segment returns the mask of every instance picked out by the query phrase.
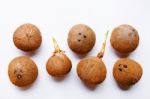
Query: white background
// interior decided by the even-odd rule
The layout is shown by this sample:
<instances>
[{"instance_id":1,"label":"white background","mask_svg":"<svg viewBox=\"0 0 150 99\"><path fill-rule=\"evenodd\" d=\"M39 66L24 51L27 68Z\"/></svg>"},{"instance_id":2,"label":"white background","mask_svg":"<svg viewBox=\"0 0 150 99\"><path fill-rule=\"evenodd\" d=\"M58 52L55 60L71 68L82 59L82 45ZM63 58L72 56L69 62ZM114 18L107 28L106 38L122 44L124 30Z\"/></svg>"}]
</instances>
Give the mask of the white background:
<instances>
[{"instance_id":1,"label":"white background","mask_svg":"<svg viewBox=\"0 0 150 99\"><path fill-rule=\"evenodd\" d=\"M128 99L150 99L150 94L149 92L150 88L150 68L149 64L150 52L150 12L150 0L0 0L0 99L65 99ZM86 55L96 55L100 50L105 33L108 29L110 32L109 37L107 43L106 51L105 55L103 59L107 67L107 76L106 80L95 89L91 89L85 86L80 80L77 76L76 71L76 66L80 59L81 58L70 50L67 44L67 37L69 29L74 25L79 23L83 23L88 25L95 31L97 39L94 48ZM114 62L120 57L116 55L110 44L110 35L113 28L123 23L130 24L138 30L140 37L140 43L137 49L132 53L128 57L133 59L137 61L142 65L143 69L143 75L141 80L134 86L128 90L123 90L118 87L112 75L112 70ZM10 81L7 74L8 65L11 60L16 57L21 55L27 55L31 57L36 63L38 65L39 73L38 77L34 84L26 88L19 88L13 85ZM13 33L17 27L24 23L32 23L38 26L41 31L43 40L41 47L36 52L31 54L22 52L15 47L13 43L12 38ZM54 49L52 43L51 36L54 36L57 40L61 48L66 51L66 53L72 61L73 65L71 72L67 75L65 79L60 80L56 80L49 76L46 71L45 66L47 59L51 56Z\"/></svg>"}]
</instances>

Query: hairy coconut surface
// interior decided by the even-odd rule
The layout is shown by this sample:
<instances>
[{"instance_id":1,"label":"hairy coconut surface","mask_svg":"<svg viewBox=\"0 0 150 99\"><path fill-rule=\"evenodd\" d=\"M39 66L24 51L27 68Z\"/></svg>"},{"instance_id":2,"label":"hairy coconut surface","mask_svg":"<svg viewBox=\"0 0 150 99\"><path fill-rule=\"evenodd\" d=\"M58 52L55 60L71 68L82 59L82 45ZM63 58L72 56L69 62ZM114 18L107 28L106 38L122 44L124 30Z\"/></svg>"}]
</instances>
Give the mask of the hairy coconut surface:
<instances>
[{"instance_id":1,"label":"hairy coconut surface","mask_svg":"<svg viewBox=\"0 0 150 99\"><path fill-rule=\"evenodd\" d=\"M95 43L96 39L96 37L94 31L88 26L83 24L80 24L73 26L70 30L69 32L67 42L68 40L68 44L70 48L71 49L75 52L79 54L84 54L90 51L93 47Z\"/></svg>"},{"instance_id":2,"label":"hairy coconut surface","mask_svg":"<svg viewBox=\"0 0 150 99\"><path fill-rule=\"evenodd\" d=\"M56 77L63 76L70 72L71 68L72 68L72 64L69 58L62 52L58 53L54 53L48 60L46 66L47 72L52 76Z\"/></svg>"},{"instance_id":3,"label":"hairy coconut surface","mask_svg":"<svg viewBox=\"0 0 150 99\"><path fill-rule=\"evenodd\" d=\"M29 57L23 56L19 56L21 57L14 58L10 63L8 69L8 74L11 82L15 85L19 87L22 87L27 86L31 84L36 80L38 73L38 69L36 65L33 60L32 61Z\"/></svg>"},{"instance_id":4,"label":"hairy coconut surface","mask_svg":"<svg viewBox=\"0 0 150 99\"><path fill-rule=\"evenodd\" d=\"M41 32L40 31L35 25L27 23L28 24L24 24L18 27L15 31L13 36L13 40L16 47L24 51L33 51L40 47L42 40Z\"/></svg>"},{"instance_id":5,"label":"hairy coconut surface","mask_svg":"<svg viewBox=\"0 0 150 99\"><path fill-rule=\"evenodd\" d=\"M105 80L107 71L106 70L105 64L103 63L102 59L100 59L97 57L87 57L85 58L84 58L78 63L77 68L77 73L81 80L85 82L87 84L92 85L96 85L103 82Z\"/></svg>"},{"instance_id":6,"label":"hairy coconut surface","mask_svg":"<svg viewBox=\"0 0 150 99\"><path fill-rule=\"evenodd\" d=\"M135 50L137 47L139 43L139 36L137 30L131 26L126 24L122 24L124 25L121 25L115 28L112 33L111 36L110 41L112 46L117 52L124 53L129 53Z\"/></svg>"},{"instance_id":7,"label":"hairy coconut surface","mask_svg":"<svg viewBox=\"0 0 150 99\"><path fill-rule=\"evenodd\" d=\"M121 87L126 88L124 87L129 87L133 85L139 81L141 79L143 72L141 65L135 61L127 58L121 58L123 59L119 59L114 65L113 72L114 77L116 81Z\"/></svg>"}]
</instances>

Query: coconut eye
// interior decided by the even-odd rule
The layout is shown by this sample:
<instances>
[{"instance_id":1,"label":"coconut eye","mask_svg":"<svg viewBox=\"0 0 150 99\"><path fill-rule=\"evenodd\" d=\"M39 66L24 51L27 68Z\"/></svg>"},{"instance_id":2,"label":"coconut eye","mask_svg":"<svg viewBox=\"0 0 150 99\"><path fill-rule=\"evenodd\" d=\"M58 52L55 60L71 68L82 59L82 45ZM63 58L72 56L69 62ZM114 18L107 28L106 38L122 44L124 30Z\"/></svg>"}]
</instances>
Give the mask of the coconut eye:
<instances>
[{"instance_id":1,"label":"coconut eye","mask_svg":"<svg viewBox=\"0 0 150 99\"><path fill-rule=\"evenodd\" d=\"M81 33L78 33L78 35L81 35Z\"/></svg>"},{"instance_id":2,"label":"coconut eye","mask_svg":"<svg viewBox=\"0 0 150 99\"><path fill-rule=\"evenodd\" d=\"M124 68L128 68L128 66L127 65L123 65Z\"/></svg>"},{"instance_id":3,"label":"coconut eye","mask_svg":"<svg viewBox=\"0 0 150 99\"><path fill-rule=\"evenodd\" d=\"M86 38L86 35L82 36L85 38Z\"/></svg>"},{"instance_id":4,"label":"coconut eye","mask_svg":"<svg viewBox=\"0 0 150 99\"><path fill-rule=\"evenodd\" d=\"M22 75L18 74L17 73L17 77L16 75L17 79L21 79L22 77Z\"/></svg>"},{"instance_id":5,"label":"coconut eye","mask_svg":"<svg viewBox=\"0 0 150 99\"><path fill-rule=\"evenodd\" d=\"M120 68L117 69L120 71L122 71L122 69Z\"/></svg>"},{"instance_id":6,"label":"coconut eye","mask_svg":"<svg viewBox=\"0 0 150 99\"><path fill-rule=\"evenodd\" d=\"M78 39L78 43L79 42L82 40Z\"/></svg>"},{"instance_id":7,"label":"coconut eye","mask_svg":"<svg viewBox=\"0 0 150 99\"><path fill-rule=\"evenodd\" d=\"M132 29L133 32L135 32L135 29Z\"/></svg>"},{"instance_id":8,"label":"coconut eye","mask_svg":"<svg viewBox=\"0 0 150 99\"><path fill-rule=\"evenodd\" d=\"M120 67L121 67L122 64L117 65Z\"/></svg>"}]
</instances>

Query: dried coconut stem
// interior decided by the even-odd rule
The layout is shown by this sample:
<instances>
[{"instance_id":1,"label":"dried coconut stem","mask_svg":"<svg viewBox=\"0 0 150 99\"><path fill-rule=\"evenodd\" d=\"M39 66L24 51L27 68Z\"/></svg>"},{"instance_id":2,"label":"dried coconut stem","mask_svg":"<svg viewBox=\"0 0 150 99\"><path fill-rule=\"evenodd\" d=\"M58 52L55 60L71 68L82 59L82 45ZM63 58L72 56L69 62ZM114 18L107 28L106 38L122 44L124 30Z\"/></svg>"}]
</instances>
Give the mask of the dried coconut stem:
<instances>
[{"instance_id":1,"label":"dried coconut stem","mask_svg":"<svg viewBox=\"0 0 150 99\"><path fill-rule=\"evenodd\" d=\"M98 54L97 57L101 59L102 58L103 58L105 50L107 38L108 36L108 32L110 31L107 31L105 35L105 37L101 50Z\"/></svg>"},{"instance_id":2,"label":"dried coconut stem","mask_svg":"<svg viewBox=\"0 0 150 99\"><path fill-rule=\"evenodd\" d=\"M61 49L60 51L59 45L58 45L56 40L53 36L52 39L54 46L55 50L54 53L58 53L63 51Z\"/></svg>"}]
</instances>

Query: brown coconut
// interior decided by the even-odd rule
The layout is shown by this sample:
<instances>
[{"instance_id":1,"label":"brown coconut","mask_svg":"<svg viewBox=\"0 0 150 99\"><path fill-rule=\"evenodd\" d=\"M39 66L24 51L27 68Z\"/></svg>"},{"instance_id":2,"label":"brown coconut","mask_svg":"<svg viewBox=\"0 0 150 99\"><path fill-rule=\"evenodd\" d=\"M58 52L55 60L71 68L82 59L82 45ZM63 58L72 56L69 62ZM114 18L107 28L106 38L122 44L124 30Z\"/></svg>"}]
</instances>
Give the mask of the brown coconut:
<instances>
[{"instance_id":1,"label":"brown coconut","mask_svg":"<svg viewBox=\"0 0 150 99\"><path fill-rule=\"evenodd\" d=\"M8 70L8 74L11 82L15 85L19 87L22 87L27 86L31 84L36 80L38 73L38 69L36 65L33 60L32 61L29 57L23 56L19 56L21 57L18 57L12 60L9 65Z\"/></svg>"},{"instance_id":2,"label":"brown coconut","mask_svg":"<svg viewBox=\"0 0 150 99\"><path fill-rule=\"evenodd\" d=\"M55 50L53 54L48 60L46 65L46 69L49 74L54 77L61 77L67 75L70 71L72 67L72 65L71 61L65 53L64 51L60 50L60 49L55 39L56 38L53 38L53 42L54 44Z\"/></svg>"},{"instance_id":3,"label":"brown coconut","mask_svg":"<svg viewBox=\"0 0 150 99\"><path fill-rule=\"evenodd\" d=\"M127 54L134 51L137 47L139 44L139 36L137 30L133 27L129 25L125 24L124 24L122 25L121 25L115 28L112 32L110 40L112 47L118 52L122 54Z\"/></svg>"},{"instance_id":4,"label":"brown coconut","mask_svg":"<svg viewBox=\"0 0 150 99\"><path fill-rule=\"evenodd\" d=\"M14 43L17 48L22 50L25 51L33 51L39 48L41 44L42 40L41 32L40 31L35 25L27 23L28 24L24 24L18 27L15 31L13 35L13 39Z\"/></svg>"},{"instance_id":5,"label":"brown coconut","mask_svg":"<svg viewBox=\"0 0 150 99\"><path fill-rule=\"evenodd\" d=\"M117 61L114 65L113 71L113 75L117 83L123 88L128 88L135 84L141 79L143 72L141 65L135 61L131 59L125 58L124 58L117 60Z\"/></svg>"},{"instance_id":6,"label":"brown coconut","mask_svg":"<svg viewBox=\"0 0 150 99\"><path fill-rule=\"evenodd\" d=\"M101 58L100 60L98 57L88 57L84 58L78 63L77 68L77 73L81 80L87 84L90 85L96 85L101 83L105 80L107 71L106 72L106 67Z\"/></svg>"},{"instance_id":7,"label":"brown coconut","mask_svg":"<svg viewBox=\"0 0 150 99\"><path fill-rule=\"evenodd\" d=\"M93 47L95 43L96 39L96 37L94 32L89 26L82 24L78 24L74 26L70 29L68 36L68 39L67 39L69 47L70 47L70 49L79 54L83 54L88 53Z\"/></svg>"}]
</instances>

